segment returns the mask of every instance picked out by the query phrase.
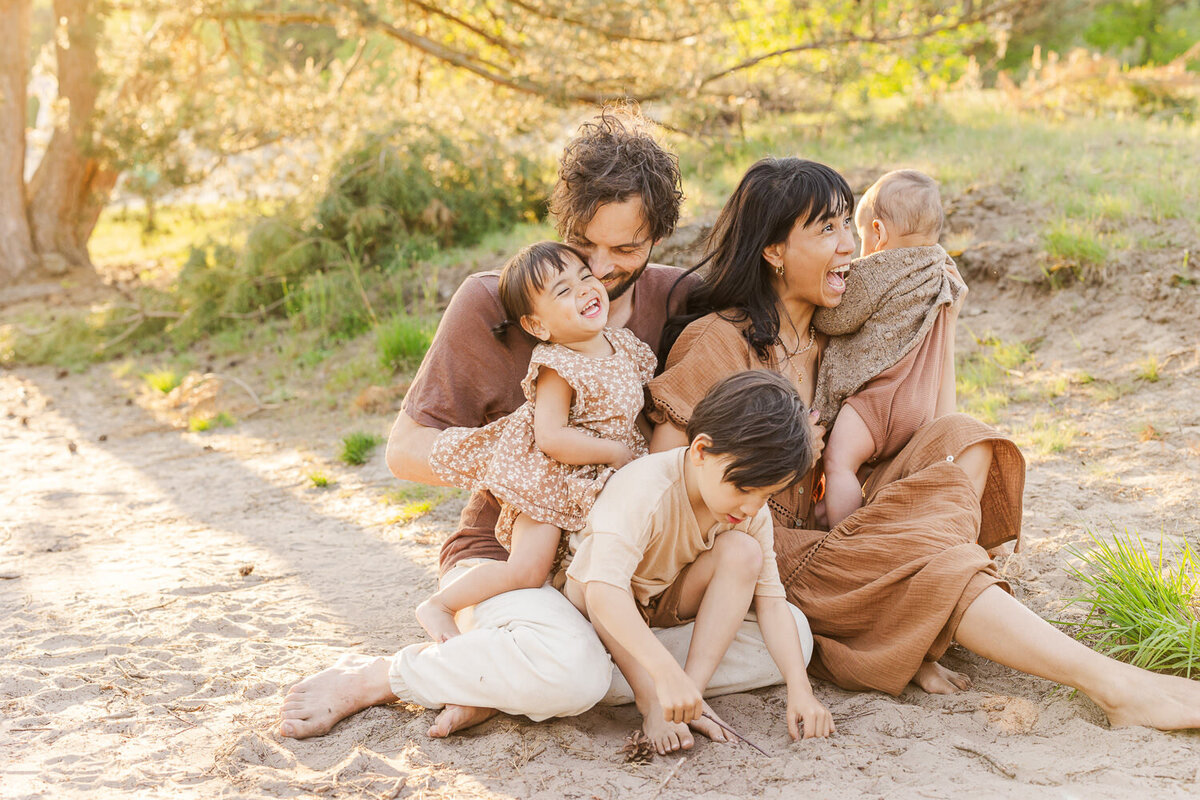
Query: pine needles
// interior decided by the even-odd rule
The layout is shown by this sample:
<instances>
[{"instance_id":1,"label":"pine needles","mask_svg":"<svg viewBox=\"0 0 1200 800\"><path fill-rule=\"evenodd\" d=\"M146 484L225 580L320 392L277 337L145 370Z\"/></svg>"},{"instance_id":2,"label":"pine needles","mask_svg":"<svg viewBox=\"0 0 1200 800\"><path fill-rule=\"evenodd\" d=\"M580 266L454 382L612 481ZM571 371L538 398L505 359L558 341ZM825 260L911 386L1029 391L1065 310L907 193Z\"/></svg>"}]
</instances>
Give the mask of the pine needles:
<instances>
[{"instance_id":1,"label":"pine needles","mask_svg":"<svg viewBox=\"0 0 1200 800\"><path fill-rule=\"evenodd\" d=\"M1200 677L1200 623L1196 616L1200 609L1198 559L1190 544L1185 542L1176 567L1165 567L1162 541L1153 557L1138 533L1126 531L1124 537L1114 535L1110 543L1090 534L1095 546L1087 552L1071 549L1089 569L1069 567L1070 572L1090 587L1087 593L1070 601L1090 603L1091 610L1081 629L1081 635L1095 638L1094 644L1100 651L1144 668Z\"/></svg>"}]
</instances>

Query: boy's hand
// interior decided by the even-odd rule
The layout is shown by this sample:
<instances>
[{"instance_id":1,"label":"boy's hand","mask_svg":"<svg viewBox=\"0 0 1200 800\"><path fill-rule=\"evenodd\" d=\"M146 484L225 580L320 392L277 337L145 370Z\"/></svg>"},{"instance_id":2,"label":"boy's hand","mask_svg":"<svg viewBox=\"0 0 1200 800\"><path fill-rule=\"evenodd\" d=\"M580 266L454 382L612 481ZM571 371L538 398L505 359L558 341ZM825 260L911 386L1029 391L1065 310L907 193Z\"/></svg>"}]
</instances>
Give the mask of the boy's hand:
<instances>
[{"instance_id":1,"label":"boy's hand","mask_svg":"<svg viewBox=\"0 0 1200 800\"><path fill-rule=\"evenodd\" d=\"M800 722L803 721L803 738L827 737L836 731L831 713L809 692L789 692L787 713L788 731L793 740L801 738Z\"/></svg>"},{"instance_id":2,"label":"boy's hand","mask_svg":"<svg viewBox=\"0 0 1200 800\"><path fill-rule=\"evenodd\" d=\"M654 677L656 695L664 711L664 719L669 722L688 723L702 716L703 710L703 699L700 691L692 680L683 670L677 667L667 675Z\"/></svg>"}]
</instances>

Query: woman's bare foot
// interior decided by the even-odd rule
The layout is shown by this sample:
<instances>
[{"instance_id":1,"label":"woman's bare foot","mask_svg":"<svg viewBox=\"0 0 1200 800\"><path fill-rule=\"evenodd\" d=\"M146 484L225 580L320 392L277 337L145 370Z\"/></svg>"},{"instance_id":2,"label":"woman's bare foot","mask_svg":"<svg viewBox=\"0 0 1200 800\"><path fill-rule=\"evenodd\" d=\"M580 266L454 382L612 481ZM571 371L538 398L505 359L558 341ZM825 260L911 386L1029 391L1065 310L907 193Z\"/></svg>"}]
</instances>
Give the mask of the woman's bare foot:
<instances>
[{"instance_id":1,"label":"woman's bare foot","mask_svg":"<svg viewBox=\"0 0 1200 800\"><path fill-rule=\"evenodd\" d=\"M1200 682L1185 678L1159 674L1121 663L1112 670L1111 691L1090 695L1105 712L1112 727L1143 726L1165 730L1200 729Z\"/></svg>"},{"instance_id":2,"label":"woman's bare foot","mask_svg":"<svg viewBox=\"0 0 1200 800\"><path fill-rule=\"evenodd\" d=\"M301 681L289 689L281 709L279 731L281 736L300 739L325 734L339 721L370 706L395 701L399 699L392 693L388 677L389 661L383 658L374 658L358 655L344 655L333 666Z\"/></svg>"},{"instance_id":3,"label":"woman's bare foot","mask_svg":"<svg viewBox=\"0 0 1200 800\"><path fill-rule=\"evenodd\" d=\"M419 604L416 610L416 617L418 621L427 632L435 641L440 643L460 634L456 624L453 612L430 598Z\"/></svg>"},{"instance_id":4,"label":"woman's bare foot","mask_svg":"<svg viewBox=\"0 0 1200 800\"><path fill-rule=\"evenodd\" d=\"M971 679L966 675L949 669L936 662L924 661L911 681L930 694L954 694L961 690L969 689L972 685Z\"/></svg>"},{"instance_id":5,"label":"woman's bare foot","mask_svg":"<svg viewBox=\"0 0 1200 800\"><path fill-rule=\"evenodd\" d=\"M457 731L477 725L492 717L498 712L494 709L447 704L443 708L426 734L432 738L444 738Z\"/></svg>"}]
</instances>

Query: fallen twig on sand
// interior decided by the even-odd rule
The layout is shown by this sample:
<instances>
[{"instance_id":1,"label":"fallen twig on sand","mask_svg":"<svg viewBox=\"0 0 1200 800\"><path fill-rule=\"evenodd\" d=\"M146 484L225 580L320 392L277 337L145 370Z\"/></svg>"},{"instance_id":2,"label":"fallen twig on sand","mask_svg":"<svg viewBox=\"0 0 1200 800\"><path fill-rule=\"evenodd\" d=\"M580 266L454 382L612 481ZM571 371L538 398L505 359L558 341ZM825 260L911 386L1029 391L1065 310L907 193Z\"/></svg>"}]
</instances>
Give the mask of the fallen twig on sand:
<instances>
[{"instance_id":1,"label":"fallen twig on sand","mask_svg":"<svg viewBox=\"0 0 1200 800\"><path fill-rule=\"evenodd\" d=\"M670 781L676 774L688 759L688 756L682 756L667 775L662 781L653 796L655 799L662 792Z\"/></svg>"}]
</instances>

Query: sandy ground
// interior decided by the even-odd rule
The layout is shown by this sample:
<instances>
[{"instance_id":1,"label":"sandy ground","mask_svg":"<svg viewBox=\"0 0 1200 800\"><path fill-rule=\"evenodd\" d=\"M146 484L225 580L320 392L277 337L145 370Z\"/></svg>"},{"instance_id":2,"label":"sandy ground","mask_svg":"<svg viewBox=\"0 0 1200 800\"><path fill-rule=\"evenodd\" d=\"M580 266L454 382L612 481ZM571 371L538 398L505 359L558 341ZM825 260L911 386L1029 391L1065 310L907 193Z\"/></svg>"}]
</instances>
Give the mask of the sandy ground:
<instances>
[{"instance_id":1,"label":"sandy ground","mask_svg":"<svg viewBox=\"0 0 1200 800\"><path fill-rule=\"evenodd\" d=\"M599 708L577 717L538 724L503 716L444 742L424 737L434 713L404 704L368 709L316 741L281 740L271 729L284 691L299 678L325 667L346 650L382 655L423 637L412 610L434 587L437 544L451 529L461 501L454 497L415 522L399 523L380 497L395 486L378 451L366 466L351 469L335 461L337 438L348 429L387 430L389 413L363 417L268 410L214 432L188 433L127 380L102 365L78 376L33 367L0 372L0 634L0 705L0 783L5 797L338 797L506 798L961 797L1190 797L1200 795L1200 735L1111 728L1088 698L952 649L945 663L972 676L975 689L954 696L855 694L818 682L816 692L834 714L840 732L831 740L791 744L785 733L781 687L716 699L715 710L771 754L702 742L686 756L626 764L619 750L638 720L633 707ZM1075 285L1051 294L1028 287L1003 267L1018 245L970 250L963 260L974 290L958 336L961 349L973 347L972 334L1036 342L1035 360L1011 378L1012 401L997 421L1024 444L1029 463L1023 552L1001 559L1001 569L1030 608L1048 619L1078 619L1083 611L1065 604L1082 586L1068 575L1069 547L1129 526L1151 539L1200 541L1200 507L1194 479L1200 470L1200 288L1169 281L1177 251L1150 254L1104 288ZM1037 433L1062 427L1075 434L1060 452L1039 452ZM1149 355L1161 365L1157 383L1135 377ZM957 220L978 245L988 232L972 229L969 208ZM325 470L336 484L317 490L306 475Z\"/></svg>"}]
</instances>

